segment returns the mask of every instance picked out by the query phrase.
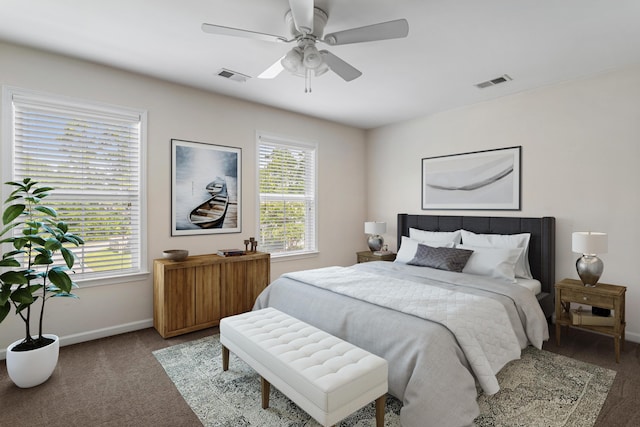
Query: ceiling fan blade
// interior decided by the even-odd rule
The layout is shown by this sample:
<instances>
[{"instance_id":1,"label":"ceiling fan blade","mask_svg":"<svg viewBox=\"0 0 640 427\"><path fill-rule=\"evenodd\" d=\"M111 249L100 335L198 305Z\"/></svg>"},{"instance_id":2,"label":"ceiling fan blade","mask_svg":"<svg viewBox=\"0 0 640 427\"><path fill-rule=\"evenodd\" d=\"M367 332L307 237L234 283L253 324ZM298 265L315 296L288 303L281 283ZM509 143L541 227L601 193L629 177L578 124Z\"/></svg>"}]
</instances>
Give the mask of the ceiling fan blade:
<instances>
[{"instance_id":1,"label":"ceiling fan blade","mask_svg":"<svg viewBox=\"0 0 640 427\"><path fill-rule=\"evenodd\" d=\"M281 63L281 62L284 57L284 56L280 58L277 61L269 67L259 75L258 74L257 78L262 79L272 79L278 76L284 69L284 68Z\"/></svg>"},{"instance_id":2,"label":"ceiling fan blade","mask_svg":"<svg viewBox=\"0 0 640 427\"><path fill-rule=\"evenodd\" d=\"M293 19L296 28L300 33L307 34L313 33L314 9L314 0L289 0L289 3Z\"/></svg>"},{"instance_id":3,"label":"ceiling fan blade","mask_svg":"<svg viewBox=\"0 0 640 427\"><path fill-rule=\"evenodd\" d=\"M325 35L322 41L330 45L341 45L354 43L365 42L398 38L402 38L408 36L409 27L406 19L400 19L341 31Z\"/></svg>"},{"instance_id":4,"label":"ceiling fan blade","mask_svg":"<svg viewBox=\"0 0 640 427\"><path fill-rule=\"evenodd\" d=\"M275 42L289 42L285 37L263 33L255 32L247 30L204 23L203 23L201 27L204 32L212 34L247 38Z\"/></svg>"},{"instance_id":5,"label":"ceiling fan blade","mask_svg":"<svg viewBox=\"0 0 640 427\"><path fill-rule=\"evenodd\" d=\"M320 50L325 62L329 67L333 71L346 81L348 82L353 80L361 76L363 72L361 72L346 62L330 52L326 50Z\"/></svg>"}]
</instances>

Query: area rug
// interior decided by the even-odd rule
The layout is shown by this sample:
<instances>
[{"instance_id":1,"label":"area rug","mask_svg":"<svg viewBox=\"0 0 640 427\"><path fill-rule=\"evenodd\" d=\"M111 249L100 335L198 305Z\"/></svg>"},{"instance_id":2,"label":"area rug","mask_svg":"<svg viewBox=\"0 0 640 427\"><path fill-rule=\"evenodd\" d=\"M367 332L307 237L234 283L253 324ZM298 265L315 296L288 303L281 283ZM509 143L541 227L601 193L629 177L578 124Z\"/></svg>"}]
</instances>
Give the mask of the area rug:
<instances>
[{"instance_id":1,"label":"area rug","mask_svg":"<svg viewBox=\"0 0 640 427\"><path fill-rule=\"evenodd\" d=\"M522 358L509 364L497 375L502 390L492 396L485 396L480 390L478 397L481 414L475 421L479 427L500 426L588 427L593 425L604 402L615 377L615 371L610 370L545 351L529 348L523 351ZM318 427L317 423L275 388L271 388L270 407L264 411L261 407L260 384L258 375L240 359L231 353L229 370L223 373L221 363L221 347L218 334L190 342L158 350L153 353L186 401L205 426L252 427ZM361 427L375 425L374 405L370 404L339 423L343 427ZM385 427L400 427L399 416L402 403L391 396L387 397Z\"/></svg>"}]
</instances>

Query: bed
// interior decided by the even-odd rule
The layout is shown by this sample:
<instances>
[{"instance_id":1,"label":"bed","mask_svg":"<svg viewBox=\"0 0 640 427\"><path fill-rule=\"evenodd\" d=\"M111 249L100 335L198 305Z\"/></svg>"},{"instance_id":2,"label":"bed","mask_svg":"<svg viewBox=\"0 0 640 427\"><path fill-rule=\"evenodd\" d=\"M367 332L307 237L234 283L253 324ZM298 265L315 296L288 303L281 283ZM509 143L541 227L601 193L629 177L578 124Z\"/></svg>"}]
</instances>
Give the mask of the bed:
<instances>
[{"instance_id":1,"label":"bed","mask_svg":"<svg viewBox=\"0 0 640 427\"><path fill-rule=\"evenodd\" d=\"M404 427L449 426L469 426L478 414L477 385L491 395L499 389L495 375L507 362L519 358L520 350L532 344L539 348L548 336L547 318L553 311L555 220L551 217L535 218L419 215L398 214L398 243L402 242L398 256L405 255L412 244L420 240L420 250L436 251L427 237L408 239L413 232L440 237L464 229L469 238L489 235L512 236L528 234L528 267L539 288L536 292L507 279L406 264L398 259L394 262L373 262L344 267L331 267L285 274L268 286L256 300L255 309L273 307L385 358L389 363L389 392L404 403L399 416ZM497 248L480 249L476 246L465 268L487 253L498 252ZM458 250L441 249L437 251L458 256L471 249L463 243ZM482 331L473 331L480 324ZM499 248L501 252L517 253ZM446 243L441 248L454 247Z\"/></svg>"},{"instance_id":2,"label":"bed","mask_svg":"<svg viewBox=\"0 0 640 427\"><path fill-rule=\"evenodd\" d=\"M477 216L447 216L399 214L397 224L398 243L402 241L402 236L409 236L409 228L446 232L463 229L477 233L510 235L522 233L530 233L531 237L529 243L529 261L533 277L541 281L541 292L536 295L546 317L550 319L554 311L555 257L555 217L499 217Z\"/></svg>"}]
</instances>

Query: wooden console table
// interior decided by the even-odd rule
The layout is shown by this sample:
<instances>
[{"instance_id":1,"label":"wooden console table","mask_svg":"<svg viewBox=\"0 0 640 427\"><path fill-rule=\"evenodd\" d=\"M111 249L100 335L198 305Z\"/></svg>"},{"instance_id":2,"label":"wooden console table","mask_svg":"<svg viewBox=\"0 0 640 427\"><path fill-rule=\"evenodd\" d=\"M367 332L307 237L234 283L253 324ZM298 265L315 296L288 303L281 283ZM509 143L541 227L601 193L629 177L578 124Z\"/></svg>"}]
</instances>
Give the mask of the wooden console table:
<instances>
[{"instance_id":1,"label":"wooden console table","mask_svg":"<svg viewBox=\"0 0 640 427\"><path fill-rule=\"evenodd\" d=\"M154 326L161 336L166 338L218 325L221 318L251 310L258 295L270 282L270 257L268 253L256 252L240 256L222 257L214 254L191 256L182 261L173 261L165 259L154 259Z\"/></svg>"}]
</instances>

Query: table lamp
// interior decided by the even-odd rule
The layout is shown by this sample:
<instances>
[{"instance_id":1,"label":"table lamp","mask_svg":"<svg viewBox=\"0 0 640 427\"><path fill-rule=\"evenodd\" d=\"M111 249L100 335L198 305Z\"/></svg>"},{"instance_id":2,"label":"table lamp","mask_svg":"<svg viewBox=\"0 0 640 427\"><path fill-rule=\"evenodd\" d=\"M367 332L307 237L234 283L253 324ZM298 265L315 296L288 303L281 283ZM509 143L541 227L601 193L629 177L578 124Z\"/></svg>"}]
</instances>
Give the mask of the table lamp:
<instances>
[{"instance_id":1,"label":"table lamp","mask_svg":"<svg viewBox=\"0 0 640 427\"><path fill-rule=\"evenodd\" d=\"M606 233L598 232L574 232L572 235L572 251L583 254L576 262L576 268L582 283L586 286L594 287L602 275L603 269L603 262L597 256L597 254L607 253L608 247L608 237Z\"/></svg>"},{"instance_id":2,"label":"table lamp","mask_svg":"<svg viewBox=\"0 0 640 427\"><path fill-rule=\"evenodd\" d=\"M383 237L380 235L386 233L386 222L364 222L364 232L369 235L367 243L369 248L372 252L379 251L382 249L384 241Z\"/></svg>"}]
</instances>

